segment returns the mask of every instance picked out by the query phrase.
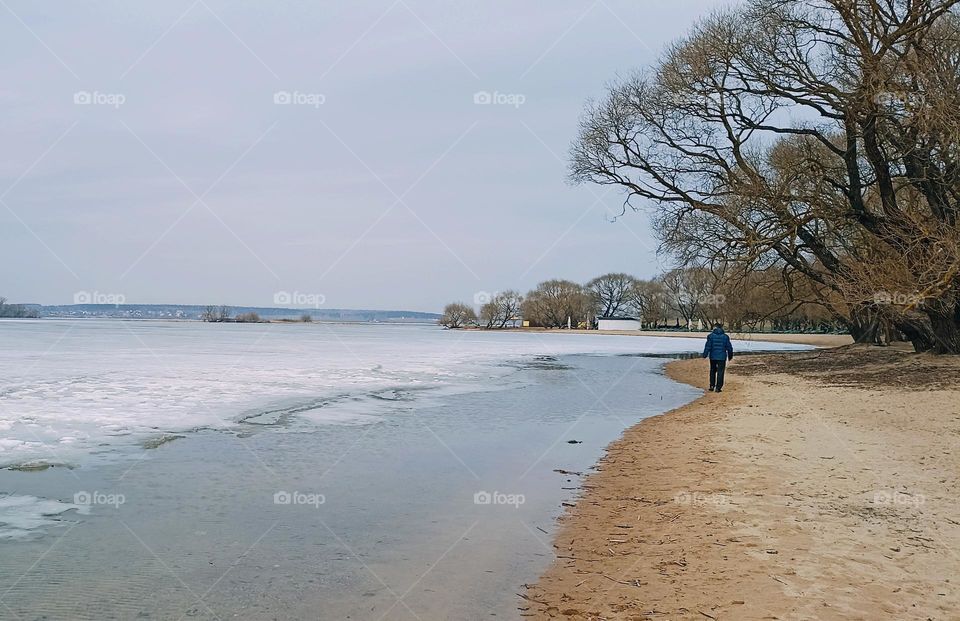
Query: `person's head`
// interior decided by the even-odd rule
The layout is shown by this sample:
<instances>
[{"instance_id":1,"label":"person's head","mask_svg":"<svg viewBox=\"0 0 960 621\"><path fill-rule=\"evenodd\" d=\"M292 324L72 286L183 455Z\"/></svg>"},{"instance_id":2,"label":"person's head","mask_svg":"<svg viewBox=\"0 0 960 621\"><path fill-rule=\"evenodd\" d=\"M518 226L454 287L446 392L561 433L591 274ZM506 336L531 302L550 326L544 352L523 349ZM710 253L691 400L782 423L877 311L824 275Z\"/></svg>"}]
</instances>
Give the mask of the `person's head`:
<instances>
[{"instance_id":1,"label":"person's head","mask_svg":"<svg viewBox=\"0 0 960 621\"><path fill-rule=\"evenodd\" d=\"M716 330L721 330L723 329L723 325L720 323L715 323L713 327Z\"/></svg>"}]
</instances>

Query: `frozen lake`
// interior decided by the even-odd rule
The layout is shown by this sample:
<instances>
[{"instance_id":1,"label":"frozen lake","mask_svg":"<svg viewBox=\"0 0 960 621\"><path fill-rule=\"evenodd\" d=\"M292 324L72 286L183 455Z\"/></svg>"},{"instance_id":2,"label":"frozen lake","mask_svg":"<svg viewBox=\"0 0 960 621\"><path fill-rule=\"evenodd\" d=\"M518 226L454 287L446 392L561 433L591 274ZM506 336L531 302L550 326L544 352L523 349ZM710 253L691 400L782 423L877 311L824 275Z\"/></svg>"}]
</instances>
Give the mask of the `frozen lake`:
<instances>
[{"instance_id":1,"label":"frozen lake","mask_svg":"<svg viewBox=\"0 0 960 621\"><path fill-rule=\"evenodd\" d=\"M298 324L214 325L195 323L42 320L0 322L2 385L0 389L0 595L0 618L98 619L173 618L467 619L515 616L520 584L534 579L552 558L550 538L562 501L575 495L579 477L554 471L586 471L627 426L692 400L699 392L666 379L660 371L663 361L641 355L699 351L700 340L597 335L458 332L423 326ZM740 349L789 349L774 344L734 343Z\"/></svg>"}]
</instances>

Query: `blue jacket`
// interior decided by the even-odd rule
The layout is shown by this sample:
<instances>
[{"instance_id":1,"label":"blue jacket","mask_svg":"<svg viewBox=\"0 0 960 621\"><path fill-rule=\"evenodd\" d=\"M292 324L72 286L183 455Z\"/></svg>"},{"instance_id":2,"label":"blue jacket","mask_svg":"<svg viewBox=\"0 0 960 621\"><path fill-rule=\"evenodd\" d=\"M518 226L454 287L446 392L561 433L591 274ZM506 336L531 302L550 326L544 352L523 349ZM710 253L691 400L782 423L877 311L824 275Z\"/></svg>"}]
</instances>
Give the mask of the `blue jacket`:
<instances>
[{"instance_id":1,"label":"blue jacket","mask_svg":"<svg viewBox=\"0 0 960 621\"><path fill-rule=\"evenodd\" d=\"M711 334L708 335L706 341L702 356L705 358L709 357L712 360L719 360L732 359L734 354L732 344L728 335L720 328L714 328Z\"/></svg>"}]
</instances>

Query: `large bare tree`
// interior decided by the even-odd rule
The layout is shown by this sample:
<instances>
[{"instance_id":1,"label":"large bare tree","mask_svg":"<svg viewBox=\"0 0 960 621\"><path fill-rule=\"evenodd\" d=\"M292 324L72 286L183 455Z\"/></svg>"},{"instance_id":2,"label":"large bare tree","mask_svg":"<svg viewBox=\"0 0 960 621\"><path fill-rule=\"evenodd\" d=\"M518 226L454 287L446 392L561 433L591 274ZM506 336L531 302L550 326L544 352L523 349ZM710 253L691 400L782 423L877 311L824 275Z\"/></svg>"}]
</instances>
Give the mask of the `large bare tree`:
<instances>
[{"instance_id":1,"label":"large bare tree","mask_svg":"<svg viewBox=\"0 0 960 621\"><path fill-rule=\"evenodd\" d=\"M528 293L523 303L523 317L530 321L533 325L558 328L567 326L568 321L574 326L587 321L590 310L590 299L580 284L566 280L550 280L541 283L533 290Z\"/></svg>"},{"instance_id":2,"label":"large bare tree","mask_svg":"<svg viewBox=\"0 0 960 621\"><path fill-rule=\"evenodd\" d=\"M634 290L636 281L634 277L624 273L609 273L590 280L584 287L591 296L594 306L594 311L598 317L613 317L630 310L631 294Z\"/></svg>"},{"instance_id":3,"label":"large bare tree","mask_svg":"<svg viewBox=\"0 0 960 621\"><path fill-rule=\"evenodd\" d=\"M572 176L577 181L619 185L626 189L627 204L648 203L666 248L700 265L737 262L755 269L781 269L785 279L803 278L822 304L844 317L857 337L881 316L894 323L921 350L960 353L960 161L960 23L952 0L750 0L739 7L715 14L669 48L658 66L615 85L604 100L589 105L572 152Z\"/></svg>"}]
</instances>

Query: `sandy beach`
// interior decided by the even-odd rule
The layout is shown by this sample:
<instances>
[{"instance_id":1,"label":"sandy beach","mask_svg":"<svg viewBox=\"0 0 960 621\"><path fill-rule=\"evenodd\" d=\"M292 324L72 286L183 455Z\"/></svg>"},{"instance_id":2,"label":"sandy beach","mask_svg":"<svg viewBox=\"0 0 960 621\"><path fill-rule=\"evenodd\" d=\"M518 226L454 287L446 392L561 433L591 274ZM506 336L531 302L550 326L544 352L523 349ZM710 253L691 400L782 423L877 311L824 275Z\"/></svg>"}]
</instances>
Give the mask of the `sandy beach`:
<instances>
[{"instance_id":1,"label":"sandy beach","mask_svg":"<svg viewBox=\"0 0 960 621\"><path fill-rule=\"evenodd\" d=\"M689 405L638 424L612 445L593 473L584 480L582 498L565 515L555 543L556 561L538 582L521 592L520 614L532 619L960 619L960 511L957 504L959 462L955 449L960 429L960 359L913 354L902 349L851 346L830 350L734 359L723 394L708 393ZM705 389L706 369L701 359L671 362L666 369L672 378Z\"/></svg>"}]
</instances>

